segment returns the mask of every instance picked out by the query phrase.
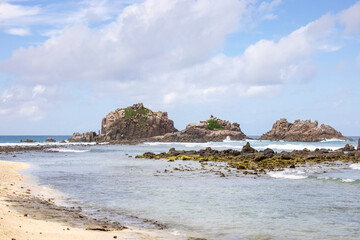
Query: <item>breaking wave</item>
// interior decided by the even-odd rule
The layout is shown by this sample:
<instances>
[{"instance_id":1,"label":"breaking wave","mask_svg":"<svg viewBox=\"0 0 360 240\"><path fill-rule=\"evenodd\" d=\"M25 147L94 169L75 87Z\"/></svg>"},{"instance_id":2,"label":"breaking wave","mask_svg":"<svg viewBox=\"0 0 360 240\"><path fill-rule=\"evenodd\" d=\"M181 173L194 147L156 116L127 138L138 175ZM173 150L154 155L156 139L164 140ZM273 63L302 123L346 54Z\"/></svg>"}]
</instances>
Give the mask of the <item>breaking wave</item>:
<instances>
[{"instance_id":1,"label":"breaking wave","mask_svg":"<svg viewBox=\"0 0 360 240\"><path fill-rule=\"evenodd\" d=\"M69 153L77 153L90 152L90 150L79 150L75 149L61 148L50 148L45 150L49 152L54 152Z\"/></svg>"},{"instance_id":2,"label":"breaking wave","mask_svg":"<svg viewBox=\"0 0 360 240\"><path fill-rule=\"evenodd\" d=\"M356 170L360 170L360 163L353 163L355 164L351 164L349 167Z\"/></svg>"}]
</instances>

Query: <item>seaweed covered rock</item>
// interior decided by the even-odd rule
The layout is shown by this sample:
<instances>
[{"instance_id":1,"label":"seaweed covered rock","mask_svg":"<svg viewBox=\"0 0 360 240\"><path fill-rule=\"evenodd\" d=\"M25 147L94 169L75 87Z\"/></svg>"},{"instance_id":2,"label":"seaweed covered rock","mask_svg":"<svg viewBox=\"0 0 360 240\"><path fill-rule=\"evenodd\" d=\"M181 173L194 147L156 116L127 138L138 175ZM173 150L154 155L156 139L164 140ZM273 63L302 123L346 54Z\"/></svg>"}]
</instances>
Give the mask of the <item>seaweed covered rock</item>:
<instances>
[{"instance_id":1,"label":"seaweed covered rock","mask_svg":"<svg viewBox=\"0 0 360 240\"><path fill-rule=\"evenodd\" d=\"M323 124L319 126L317 121L311 122L311 120L301 121L303 120L297 120L293 123L289 123L286 118L282 118L274 123L272 129L268 132L264 134L260 137L260 140L270 140L277 141L281 140L288 141L296 141L313 142L320 141L328 139L332 139L351 140L350 138L344 137L341 133L337 131L332 127L328 125Z\"/></svg>"},{"instance_id":2,"label":"seaweed covered rock","mask_svg":"<svg viewBox=\"0 0 360 240\"><path fill-rule=\"evenodd\" d=\"M53 138L50 137L46 139L45 142L55 142L57 141Z\"/></svg>"},{"instance_id":3,"label":"seaweed covered rock","mask_svg":"<svg viewBox=\"0 0 360 240\"><path fill-rule=\"evenodd\" d=\"M194 123L188 124L184 130L177 132L165 134L166 135L151 138L147 141L172 142L199 142L220 141L224 141L228 136L232 140L242 140L247 139L247 136L242 132L238 123L231 123L228 121L222 120L212 116L206 121L200 121L200 123Z\"/></svg>"},{"instance_id":4,"label":"seaweed covered rock","mask_svg":"<svg viewBox=\"0 0 360 240\"><path fill-rule=\"evenodd\" d=\"M169 159L169 161L182 160L188 160L197 161L203 164L210 162L220 162L227 163L226 167L230 167L239 170L250 170L253 172L242 172L245 174L253 173L252 174L264 173L267 171L277 171L284 170L284 168L295 168L299 166L303 166L309 163L319 163L329 164L337 162L356 163L360 162L360 151L353 151L350 153L346 150L350 146L346 146L335 151L332 151L328 149L317 149L314 151L310 151L306 149L302 150L295 150L291 152L282 152L278 153L268 148L258 152L247 143L240 152L232 149L222 150L218 150L210 148L202 149L197 151L193 150L188 151L184 150L177 150L172 148L166 153L157 154L149 152L136 156L136 158L159 159Z\"/></svg>"},{"instance_id":5,"label":"seaweed covered rock","mask_svg":"<svg viewBox=\"0 0 360 240\"><path fill-rule=\"evenodd\" d=\"M163 135L167 133L172 133L177 131L172 120L169 119L167 112L154 112L149 109L144 107L142 102L126 108L117 108L114 112L110 112L107 116L102 119L101 133L100 137L102 141L137 141L155 136Z\"/></svg>"}]
</instances>

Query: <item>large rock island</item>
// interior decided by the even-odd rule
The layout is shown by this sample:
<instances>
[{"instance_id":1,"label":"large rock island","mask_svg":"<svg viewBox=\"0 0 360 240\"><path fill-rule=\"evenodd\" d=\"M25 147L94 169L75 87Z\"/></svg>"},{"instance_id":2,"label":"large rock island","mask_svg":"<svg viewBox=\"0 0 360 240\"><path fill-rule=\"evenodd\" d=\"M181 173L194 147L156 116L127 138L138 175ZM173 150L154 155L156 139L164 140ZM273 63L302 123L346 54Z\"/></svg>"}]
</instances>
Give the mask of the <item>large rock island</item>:
<instances>
[{"instance_id":1,"label":"large rock island","mask_svg":"<svg viewBox=\"0 0 360 240\"><path fill-rule=\"evenodd\" d=\"M228 137L232 140L242 140L247 139L247 136L242 132L238 123L231 123L228 121L222 120L212 116L206 121L200 121L200 123L194 123L188 124L184 130L178 132L170 133L164 135L151 138L146 141L171 142L200 142L219 141L223 141Z\"/></svg>"},{"instance_id":2,"label":"large rock island","mask_svg":"<svg viewBox=\"0 0 360 240\"><path fill-rule=\"evenodd\" d=\"M145 139L168 133L178 132L174 125L173 121L168 118L168 113L159 111L155 113L149 109L144 107L142 102L126 108L119 108L108 114L102 119L101 130L101 134L97 135L95 132L81 133L74 133L72 137L68 141L79 142L90 142L94 141L99 142L133 142L142 141Z\"/></svg>"},{"instance_id":3,"label":"large rock island","mask_svg":"<svg viewBox=\"0 0 360 240\"><path fill-rule=\"evenodd\" d=\"M277 141L281 140L286 141L296 141L311 142L320 141L329 139L352 140L346 137L345 137L338 131L336 131L333 127L324 124L318 125L318 121L311 122L311 120L307 120L303 121L301 120L297 120L293 123L289 123L286 118L282 118L274 123L272 129L268 132L264 134L260 137L260 140L268 140Z\"/></svg>"}]
</instances>

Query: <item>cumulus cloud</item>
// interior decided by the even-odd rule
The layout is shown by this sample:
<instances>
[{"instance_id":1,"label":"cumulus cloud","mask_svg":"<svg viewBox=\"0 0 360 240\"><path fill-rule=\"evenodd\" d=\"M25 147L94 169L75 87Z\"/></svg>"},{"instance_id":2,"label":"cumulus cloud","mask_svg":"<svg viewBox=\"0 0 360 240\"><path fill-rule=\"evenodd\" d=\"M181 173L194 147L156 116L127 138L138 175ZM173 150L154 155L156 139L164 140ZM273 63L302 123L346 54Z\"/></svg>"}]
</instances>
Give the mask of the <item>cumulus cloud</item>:
<instances>
[{"instance_id":1,"label":"cumulus cloud","mask_svg":"<svg viewBox=\"0 0 360 240\"><path fill-rule=\"evenodd\" d=\"M46 91L46 87L39 85L33 87L27 86L15 85L10 88L3 91L0 96L0 115L2 119L9 119L20 118L24 120L38 121L42 120L45 116L45 110L49 108L51 104L49 102L49 96L52 95L56 91L54 88L50 90L50 95Z\"/></svg>"},{"instance_id":2,"label":"cumulus cloud","mask_svg":"<svg viewBox=\"0 0 360 240\"><path fill-rule=\"evenodd\" d=\"M128 97L136 97L144 100L149 99L167 104L194 102L215 101L219 99L235 97L249 97L261 94L271 94L280 91L282 85L292 81L304 82L310 80L316 73L315 65L310 58L319 51L328 51L326 39L333 31L336 20L334 15L326 15L296 30L277 41L263 39L249 46L242 54L232 57L219 53L226 40L227 34L237 31L242 25L243 18L253 6L248 1L234 0L215 1L207 0L190 1L172 0L148 0L142 3L134 4L127 7L120 13L115 21L95 29L83 24L67 27L57 36L53 36L39 46L19 49L15 51L9 60L0 64L0 70L17 75L29 83L44 86L55 83L82 81L90 82L98 94L113 92ZM282 1L276 0L260 5L259 12L266 14ZM37 97L42 94L34 94L34 89L31 97ZM42 92L40 86L35 92Z\"/></svg>"},{"instance_id":3,"label":"cumulus cloud","mask_svg":"<svg viewBox=\"0 0 360 240\"><path fill-rule=\"evenodd\" d=\"M346 28L345 31L347 33L355 33L360 31L360 1L359 1L354 4L354 5L338 14L338 16L340 23L344 24Z\"/></svg>"}]
</instances>

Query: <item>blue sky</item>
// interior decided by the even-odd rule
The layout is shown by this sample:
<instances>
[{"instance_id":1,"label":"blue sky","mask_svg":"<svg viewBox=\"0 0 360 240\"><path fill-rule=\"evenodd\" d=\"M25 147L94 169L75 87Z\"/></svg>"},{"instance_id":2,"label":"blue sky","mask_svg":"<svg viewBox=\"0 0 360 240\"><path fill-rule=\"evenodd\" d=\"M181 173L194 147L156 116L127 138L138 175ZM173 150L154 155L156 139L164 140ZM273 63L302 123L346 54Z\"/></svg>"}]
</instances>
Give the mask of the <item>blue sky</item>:
<instances>
[{"instance_id":1,"label":"blue sky","mask_svg":"<svg viewBox=\"0 0 360 240\"><path fill-rule=\"evenodd\" d=\"M223 119L238 122L246 135L259 135L269 130L275 121L284 117L291 121L298 119L310 119L331 125L347 136L360 135L360 81L360 1L350 0L262 0L149 0L145 1L117 0L52 1L0 0L0 135L23 134L70 134L75 131L100 130L101 118L118 107L125 107L141 101L152 110L167 111L178 129L183 129L187 123L208 119L211 114Z\"/></svg>"}]
</instances>

